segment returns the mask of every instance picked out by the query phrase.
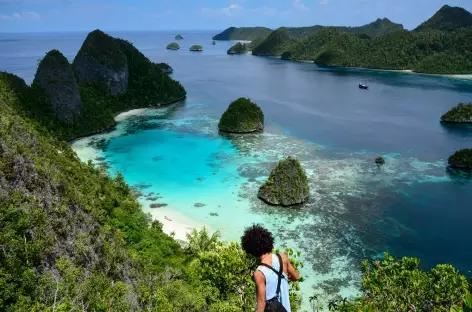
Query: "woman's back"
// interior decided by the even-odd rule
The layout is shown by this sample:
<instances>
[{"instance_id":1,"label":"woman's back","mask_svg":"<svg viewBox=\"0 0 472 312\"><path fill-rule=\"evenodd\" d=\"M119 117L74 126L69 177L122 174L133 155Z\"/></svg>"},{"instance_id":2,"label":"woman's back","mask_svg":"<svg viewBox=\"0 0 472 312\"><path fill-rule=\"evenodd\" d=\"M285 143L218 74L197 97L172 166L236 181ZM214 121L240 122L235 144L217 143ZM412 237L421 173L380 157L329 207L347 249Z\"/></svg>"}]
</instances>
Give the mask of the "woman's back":
<instances>
[{"instance_id":1,"label":"woman's back","mask_svg":"<svg viewBox=\"0 0 472 312\"><path fill-rule=\"evenodd\" d=\"M266 295L266 300L269 300L275 297L278 283L278 275L272 270L266 266L260 265L257 269L264 275L265 279L266 289L265 287ZM289 297L289 293L288 276L284 271L282 280L281 278L280 295L279 300L288 312L291 312L290 305ZM272 266L275 271L279 272L281 264L277 255L273 254L271 256L271 261L263 262L268 265Z\"/></svg>"}]
</instances>

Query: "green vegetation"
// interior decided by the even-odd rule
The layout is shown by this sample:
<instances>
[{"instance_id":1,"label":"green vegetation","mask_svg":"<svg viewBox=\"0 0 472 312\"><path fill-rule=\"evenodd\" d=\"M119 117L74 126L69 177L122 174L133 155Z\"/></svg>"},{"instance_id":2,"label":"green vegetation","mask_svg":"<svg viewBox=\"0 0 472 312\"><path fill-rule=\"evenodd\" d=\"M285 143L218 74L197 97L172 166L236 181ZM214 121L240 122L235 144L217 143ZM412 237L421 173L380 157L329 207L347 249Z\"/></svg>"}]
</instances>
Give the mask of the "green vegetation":
<instances>
[{"instance_id":1,"label":"green vegetation","mask_svg":"<svg viewBox=\"0 0 472 312\"><path fill-rule=\"evenodd\" d=\"M217 236L202 232L192 234L187 248L183 248L172 238L162 233L162 225L144 213L120 174L113 179L92 165L81 163L67 144L58 140L32 118L26 117L22 109L28 105L19 103L29 97L22 92L31 91L23 86L23 81L7 74L2 74L0 81L0 216L0 246L0 311L136 311L140 310L165 312L192 311L246 311L255 308L254 288L250 274L254 267L254 259L248 258L237 244L220 242ZM298 298L297 290L292 287L291 294Z\"/></svg>"},{"instance_id":2,"label":"green vegetation","mask_svg":"<svg viewBox=\"0 0 472 312\"><path fill-rule=\"evenodd\" d=\"M200 45L194 45L190 47L190 51L198 52L202 52L203 51L203 47Z\"/></svg>"},{"instance_id":3,"label":"green vegetation","mask_svg":"<svg viewBox=\"0 0 472 312\"><path fill-rule=\"evenodd\" d=\"M254 48L263 42L265 38L263 37L259 37L246 44L248 51L252 51Z\"/></svg>"},{"instance_id":4,"label":"green vegetation","mask_svg":"<svg viewBox=\"0 0 472 312\"><path fill-rule=\"evenodd\" d=\"M357 27L335 27L353 35L356 35L365 38L374 38L382 36L391 32L400 30L404 30L403 25L394 23L386 18L380 19L380 18L375 21L369 24Z\"/></svg>"},{"instance_id":5,"label":"green vegetation","mask_svg":"<svg viewBox=\"0 0 472 312\"><path fill-rule=\"evenodd\" d=\"M309 196L309 190L308 179L304 170L297 159L293 157L288 157L285 159L280 161L276 167L272 171L267 181L259 188L258 197L268 203L273 205L290 206L300 204L306 201Z\"/></svg>"},{"instance_id":6,"label":"green vegetation","mask_svg":"<svg viewBox=\"0 0 472 312\"><path fill-rule=\"evenodd\" d=\"M179 44L174 42L175 43L171 43L166 46L166 49L173 50L179 50L180 48Z\"/></svg>"},{"instance_id":7,"label":"green vegetation","mask_svg":"<svg viewBox=\"0 0 472 312\"><path fill-rule=\"evenodd\" d=\"M448 5L445 5L436 13L432 17L422 24L415 29L417 31L431 30L452 31L460 28L472 26L472 14L466 10L460 7L452 7Z\"/></svg>"},{"instance_id":8,"label":"green vegetation","mask_svg":"<svg viewBox=\"0 0 472 312\"><path fill-rule=\"evenodd\" d=\"M178 34L175 36L175 40L183 40L184 39L182 35L180 34Z\"/></svg>"},{"instance_id":9,"label":"green vegetation","mask_svg":"<svg viewBox=\"0 0 472 312\"><path fill-rule=\"evenodd\" d=\"M119 43L112 37L102 31L97 29L88 34L75 59L83 57L86 58L90 58L96 60L101 64L109 68L116 69L121 69L126 66L126 58L122 52L119 48Z\"/></svg>"},{"instance_id":10,"label":"green vegetation","mask_svg":"<svg viewBox=\"0 0 472 312\"><path fill-rule=\"evenodd\" d=\"M406 31L401 25L393 23L385 19L360 27L327 27L315 26L307 28L281 28L273 32L261 43L253 49L253 55L272 56L280 56L285 52L290 52L294 60L310 60L321 66L369 68L374 69L401 70L412 70L419 73L438 74L467 74L472 73L472 27L465 28L453 27L448 31L437 30L432 27L426 28L422 31ZM449 8L455 12L464 9L454 8ZM449 24L443 19L444 24Z\"/></svg>"},{"instance_id":11,"label":"green vegetation","mask_svg":"<svg viewBox=\"0 0 472 312\"><path fill-rule=\"evenodd\" d=\"M72 120L75 116L80 115L83 107L78 85L72 67L64 55L56 50L51 50L40 62L33 83L34 86L42 91L55 114L57 119L67 121Z\"/></svg>"},{"instance_id":12,"label":"green vegetation","mask_svg":"<svg viewBox=\"0 0 472 312\"><path fill-rule=\"evenodd\" d=\"M265 40L258 45L252 49L252 54L260 56L274 56L281 55L286 49L284 48L294 41L293 40L290 35L286 28L279 28L271 33Z\"/></svg>"},{"instance_id":13,"label":"green vegetation","mask_svg":"<svg viewBox=\"0 0 472 312\"><path fill-rule=\"evenodd\" d=\"M472 123L472 103L464 104L465 103L461 103L457 105L459 106L454 107L446 113L440 117L442 122L453 123Z\"/></svg>"},{"instance_id":14,"label":"green vegetation","mask_svg":"<svg viewBox=\"0 0 472 312\"><path fill-rule=\"evenodd\" d=\"M463 149L456 151L454 154L449 157L448 162L450 166L454 168L468 170L472 170L472 149Z\"/></svg>"},{"instance_id":15,"label":"green vegetation","mask_svg":"<svg viewBox=\"0 0 472 312\"><path fill-rule=\"evenodd\" d=\"M292 55L291 52L287 51L286 51L282 53L281 58L283 60L290 60L292 59Z\"/></svg>"},{"instance_id":16,"label":"green vegetation","mask_svg":"<svg viewBox=\"0 0 472 312\"><path fill-rule=\"evenodd\" d=\"M239 98L230 104L228 108L224 113L221 118L218 125L220 131L236 133L248 133L263 130L264 124L264 114L258 105L245 98Z\"/></svg>"},{"instance_id":17,"label":"green vegetation","mask_svg":"<svg viewBox=\"0 0 472 312\"><path fill-rule=\"evenodd\" d=\"M450 265L440 264L428 271L419 270L419 259L406 257L397 260L386 252L382 260L364 261L361 266L363 277L361 285L362 295L353 301L339 300L331 301L328 305L329 310L348 312L407 311L454 312L467 312L472 311L472 298L469 294L472 285L468 282L466 278ZM313 300L314 306L317 301Z\"/></svg>"},{"instance_id":18,"label":"green vegetation","mask_svg":"<svg viewBox=\"0 0 472 312\"><path fill-rule=\"evenodd\" d=\"M234 27L230 27L221 33L216 35L211 38L214 40L244 40L251 41L259 37L265 38L269 35L272 30L268 28L262 27L244 27L238 28Z\"/></svg>"},{"instance_id":19,"label":"green vegetation","mask_svg":"<svg viewBox=\"0 0 472 312\"><path fill-rule=\"evenodd\" d=\"M243 54L247 52L247 45L242 43L238 42L227 51L227 54Z\"/></svg>"},{"instance_id":20,"label":"green vegetation","mask_svg":"<svg viewBox=\"0 0 472 312\"><path fill-rule=\"evenodd\" d=\"M114 117L117 113L136 108L163 105L183 99L186 95L186 91L179 82L173 80L166 74L170 67L166 64L154 64L140 52L130 43L124 40L107 37L113 39L113 48L117 49L124 58L128 71L126 82L127 88L115 96L110 95L110 89L101 80L84 82L78 85L83 106L79 114L74 115L74 118L64 120L57 117L50 99L57 97L57 90L53 89L56 94L47 93L40 83L35 81L30 88L22 79L7 73L0 73L0 79L20 93L23 101L18 101L18 105L22 108L19 112L23 117L32 118L55 135L58 139L69 140L81 136L97 132L105 131L115 124ZM68 81L64 75L56 75L55 67L47 66L48 70L38 71L37 76L41 74L53 82L62 84ZM52 56L58 56L61 52L52 50L40 64L40 68L44 68L45 61L49 64ZM66 58L58 58L63 62L67 62ZM88 40L96 35L88 35ZM89 46L90 51L96 49ZM108 54L116 54L110 50ZM93 33L101 34L100 30ZM85 45L91 42L86 40Z\"/></svg>"},{"instance_id":21,"label":"green vegetation","mask_svg":"<svg viewBox=\"0 0 472 312\"><path fill-rule=\"evenodd\" d=\"M159 63L155 65L159 68L165 73L169 73L168 74L173 72L173 69L169 64L165 63Z\"/></svg>"}]
</instances>

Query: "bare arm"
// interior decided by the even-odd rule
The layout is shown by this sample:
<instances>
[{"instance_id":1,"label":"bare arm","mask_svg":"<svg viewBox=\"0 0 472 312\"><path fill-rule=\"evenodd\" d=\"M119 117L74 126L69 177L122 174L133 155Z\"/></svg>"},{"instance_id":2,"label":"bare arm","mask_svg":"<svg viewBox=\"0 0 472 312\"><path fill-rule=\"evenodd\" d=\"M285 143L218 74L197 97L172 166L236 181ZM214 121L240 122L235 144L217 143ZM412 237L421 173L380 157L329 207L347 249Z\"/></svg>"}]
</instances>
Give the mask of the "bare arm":
<instances>
[{"instance_id":1,"label":"bare arm","mask_svg":"<svg viewBox=\"0 0 472 312\"><path fill-rule=\"evenodd\" d=\"M260 271L256 271L253 275L253 279L256 285L257 303L257 305L256 312L264 312L264 311L266 304L266 293L265 276Z\"/></svg>"},{"instance_id":2,"label":"bare arm","mask_svg":"<svg viewBox=\"0 0 472 312\"><path fill-rule=\"evenodd\" d=\"M296 281L300 279L300 275L299 274L293 266L290 260L287 255L283 254L281 254L282 259L285 265L286 265L288 277L289 277L290 281Z\"/></svg>"}]
</instances>

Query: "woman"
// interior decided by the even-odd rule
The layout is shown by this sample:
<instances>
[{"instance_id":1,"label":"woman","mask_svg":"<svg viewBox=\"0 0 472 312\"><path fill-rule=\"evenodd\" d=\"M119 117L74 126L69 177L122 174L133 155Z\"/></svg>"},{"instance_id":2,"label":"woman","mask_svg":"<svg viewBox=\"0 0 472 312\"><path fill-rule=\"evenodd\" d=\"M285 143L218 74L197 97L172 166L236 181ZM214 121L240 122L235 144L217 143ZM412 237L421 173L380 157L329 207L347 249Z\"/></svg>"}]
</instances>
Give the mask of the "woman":
<instances>
[{"instance_id":1,"label":"woman","mask_svg":"<svg viewBox=\"0 0 472 312\"><path fill-rule=\"evenodd\" d=\"M266 309L266 303L276 296L277 287L279 282L280 262L282 262L282 270L280 286L280 292L278 299L287 312L291 312L289 297L289 290L288 281L296 281L300 278L299 274L292 265L287 255L283 254L278 255L272 254L274 242L272 234L266 229L260 225L253 225L245 230L244 234L241 239L241 243L242 247L245 252L258 258L260 263L253 275L253 279L256 285L257 303L257 307L256 312L264 312Z\"/></svg>"}]
</instances>

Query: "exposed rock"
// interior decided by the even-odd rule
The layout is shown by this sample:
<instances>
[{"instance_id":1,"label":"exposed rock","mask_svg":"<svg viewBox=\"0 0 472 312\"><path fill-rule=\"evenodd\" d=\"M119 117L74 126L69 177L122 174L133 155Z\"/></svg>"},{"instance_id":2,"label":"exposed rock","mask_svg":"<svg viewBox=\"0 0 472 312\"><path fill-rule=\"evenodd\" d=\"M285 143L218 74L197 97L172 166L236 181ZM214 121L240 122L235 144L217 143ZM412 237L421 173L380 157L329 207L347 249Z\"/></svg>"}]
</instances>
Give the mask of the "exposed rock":
<instances>
[{"instance_id":1,"label":"exposed rock","mask_svg":"<svg viewBox=\"0 0 472 312\"><path fill-rule=\"evenodd\" d=\"M66 121L70 121L76 116L80 114L83 108L83 103L80 94L78 85L71 66L68 61L62 53L56 50L52 50L41 60L32 85L39 86L45 93L51 106L59 120Z\"/></svg>"},{"instance_id":2,"label":"exposed rock","mask_svg":"<svg viewBox=\"0 0 472 312\"><path fill-rule=\"evenodd\" d=\"M150 208L160 208L168 206L168 204L164 203L154 203L150 205Z\"/></svg>"},{"instance_id":3,"label":"exposed rock","mask_svg":"<svg viewBox=\"0 0 472 312\"><path fill-rule=\"evenodd\" d=\"M308 180L305 172L296 158L292 157L288 157L280 162L272 171L267 181L259 188L258 197L268 203L273 205L290 206L303 203L309 198L309 189Z\"/></svg>"},{"instance_id":4,"label":"exposed rock","mask_svg":"<svg viewBox=\"0 0 472 312\"><path fill-rule=\"evenodd\" d=\"M216 43L213 39L212 44L212 45L216 45Z\"/></svg>"},{"instance_id":5,"label":"exposed rock","mask_svg":"<svg viewBox=\"0 0 472 312\"><path fill-rule=\"evenodd\" d=\"M221 118L218 126L220 131L236 133L248 133L263 130L264 126L264 114L258 105L245 98L239 98L239 99L231 103L228 108L224 113Z\"/></svg>"},{"instance_id":6,"label":"exposed rock","mask_svg":"<svg viewBox=\"0 0 472 312\"><path fill-rule=\"evenodd\" d=\"M99 30L96 30L88 34L88 35L73 62L75 72L78 79L79 83L84 83L93 82L91 83L101 82L105 84L113 95L117 94L128 87L129 72L127 60L125 55L121 49L119 41Z\"/></svg>"},{"instance_id":7,"label":"exposed rock","mask_svg":"<svg viewBox=\"0 0 472 312\"><path fill-rule=\"evenodd\" d=\"M381 165L385 164L385 159L382 157L378 157L375 159L375 163Z\"/></svg>"}]
</instances>

